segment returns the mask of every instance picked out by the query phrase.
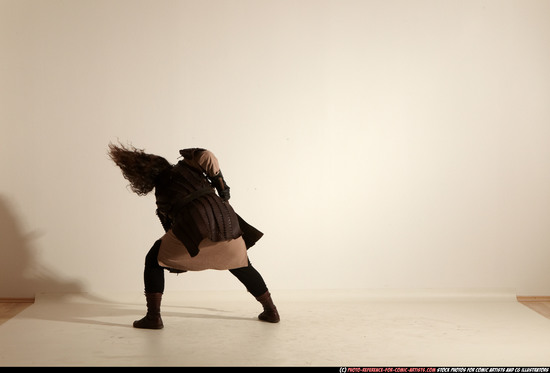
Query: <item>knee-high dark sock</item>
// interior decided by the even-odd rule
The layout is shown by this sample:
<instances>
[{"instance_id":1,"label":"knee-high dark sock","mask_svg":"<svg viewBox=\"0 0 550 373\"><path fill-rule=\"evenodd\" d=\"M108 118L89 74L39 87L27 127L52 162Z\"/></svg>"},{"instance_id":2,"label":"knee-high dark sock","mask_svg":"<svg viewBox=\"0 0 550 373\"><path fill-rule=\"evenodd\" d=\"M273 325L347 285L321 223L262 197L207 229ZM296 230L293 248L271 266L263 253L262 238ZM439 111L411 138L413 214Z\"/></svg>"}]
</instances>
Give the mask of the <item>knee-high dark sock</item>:
<instances>
[{"instance_id":1,"label":"knee-high dark sock","mask_svg":"<svg viewBox=\"0 0 550 373\"><path fill-rule=\"evenodd\" d=\"M157 240L152 247L146 256L145 261L144 277L145 293L163 293L165 285L164 274L164 270L158 263L158 257L161 241L162 240Z\"/></svg>"},{"instance_id":2,"label":"knee-high dark sock","mask_svg":"<svg viewBox=\"0 0 550 373\"><path fill-rule=\"evenodd\" d=\"M243 267L229 270L246 288L254 297L258 297L263 294L268 290L266 285L260 273L253 267L249 261L247 267Z\"/></svg>"}]
</instances>

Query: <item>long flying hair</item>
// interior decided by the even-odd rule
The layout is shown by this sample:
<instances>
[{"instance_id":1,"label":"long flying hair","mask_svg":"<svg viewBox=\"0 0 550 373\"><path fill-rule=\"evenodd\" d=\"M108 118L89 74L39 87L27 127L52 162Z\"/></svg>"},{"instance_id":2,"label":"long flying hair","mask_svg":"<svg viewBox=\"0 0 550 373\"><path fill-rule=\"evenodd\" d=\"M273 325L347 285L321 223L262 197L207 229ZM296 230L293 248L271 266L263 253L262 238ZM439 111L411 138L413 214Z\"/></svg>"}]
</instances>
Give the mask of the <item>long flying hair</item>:
<instances>
[{"instance_id":1,"label":"long flying hair","mask_svg":"<svg viewBox=\"0 0 550 373\"><path fill-rule=\"evenodd\" d=\"M145 153L143 149L138 149L131 145L127 146L120 144L116 144L110 143L108 154L112 161L120 168L125 179L129 181L131 190L135 193L141 196L146 195L154 189L155 185L155 179L164 171L173 166L164 158L156 155Z\"/></svg>"}]
</instances>

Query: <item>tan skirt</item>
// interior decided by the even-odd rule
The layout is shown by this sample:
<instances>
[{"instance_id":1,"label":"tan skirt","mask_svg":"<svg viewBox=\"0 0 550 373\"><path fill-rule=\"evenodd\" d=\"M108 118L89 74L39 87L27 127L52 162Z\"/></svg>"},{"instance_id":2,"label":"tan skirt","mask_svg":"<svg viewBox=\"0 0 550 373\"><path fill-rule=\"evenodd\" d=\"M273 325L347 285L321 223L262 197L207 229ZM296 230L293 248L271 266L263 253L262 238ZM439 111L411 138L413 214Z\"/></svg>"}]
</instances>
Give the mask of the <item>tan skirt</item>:
<instances>
[{"instance_id":1,"label":"tan skirt","mask_svg":"<svg viewBox=\"0 0 550 373\"><path fill-rule=\"evenodd\" d=\"M168 268L187 271L199 271L209 269L224 270L245 267L248 265L247 251L243 237L227 241L215 242L205 238L199 245L199 254L192 258L183 244L170 229L161 239L161 246L159 251L158 260L160 266Z\"/></svg>"}]
</instances>

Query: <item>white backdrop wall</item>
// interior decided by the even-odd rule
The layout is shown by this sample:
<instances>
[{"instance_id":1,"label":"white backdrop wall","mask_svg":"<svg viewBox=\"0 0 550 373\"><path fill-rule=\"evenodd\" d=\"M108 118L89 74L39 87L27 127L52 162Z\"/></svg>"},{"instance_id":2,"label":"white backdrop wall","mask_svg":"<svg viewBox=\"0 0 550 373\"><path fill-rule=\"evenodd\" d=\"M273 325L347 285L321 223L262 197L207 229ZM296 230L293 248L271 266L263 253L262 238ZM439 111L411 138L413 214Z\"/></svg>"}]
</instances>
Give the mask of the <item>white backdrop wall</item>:
<instances>
[{"instance_id":1,"label":"white backdrop wall","mask_svg":"<svg viewBox=\"0 0 550 373\"><path fill-rule=\"evenodd\" d=\"M176 162L180 148L200 146L213 150L232 189L232 204L244 218L266 233L249 255L272 289L399 289L510 288L522 295L550 295L550 2L546 0L436 1L372 0L0 0L0 181L0 297L28 297L40 292L142 291L143 256L163 231L154 214L154 196L140 197L131 193L117 168L106 158L107 143L119 139ZM208 271L167 277L167 290L239 289L243 288L228 272Z\"/></svg>"}]
</instances>

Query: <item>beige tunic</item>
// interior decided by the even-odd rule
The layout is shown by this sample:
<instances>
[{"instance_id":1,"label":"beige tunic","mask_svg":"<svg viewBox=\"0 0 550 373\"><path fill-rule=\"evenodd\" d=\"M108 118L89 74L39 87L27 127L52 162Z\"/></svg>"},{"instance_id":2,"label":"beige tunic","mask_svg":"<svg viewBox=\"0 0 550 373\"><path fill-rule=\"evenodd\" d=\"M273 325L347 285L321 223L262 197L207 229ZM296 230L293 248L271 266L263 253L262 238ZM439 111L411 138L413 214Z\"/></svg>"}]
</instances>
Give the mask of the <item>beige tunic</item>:
<instances>
[{"instance_id":1,"label":"beige tunic","mask_svg":"<svg viewBox=\"0 0 550 373\"><path fill-rule=\"evenodd\" d=\"M161 239L161 246L159 252L158 259L159 265L173 269L188 271L199 271L209 269L224 270L245 267L248 265L247 251L245 243L242 237L228 241L214 242L206 238L199 245L199 254L192 258L183 243L169 230ZM183 159L190 165L201 170L210 176L216 175L220 170L218 161L211 151L206 150L189 159Z\"/></svg>"},{"instance_id":2,"label":"beige tunic","mask_svg":"<svg viewBox=\"0 0 550 373\"><path fill-rule=\"evenodd\" d=\"M176 237L170 229L161 239L161 246L159 252L158 261L160 266L174 269L188 271L199 271L209 269L223 270L244 267L248 265L247 251L244 241L242 237L232 240L218 242L214 242L208 239L204 239L199 245L199 254L192 258L183 244Z\"/></svg>"}]
</instances>

